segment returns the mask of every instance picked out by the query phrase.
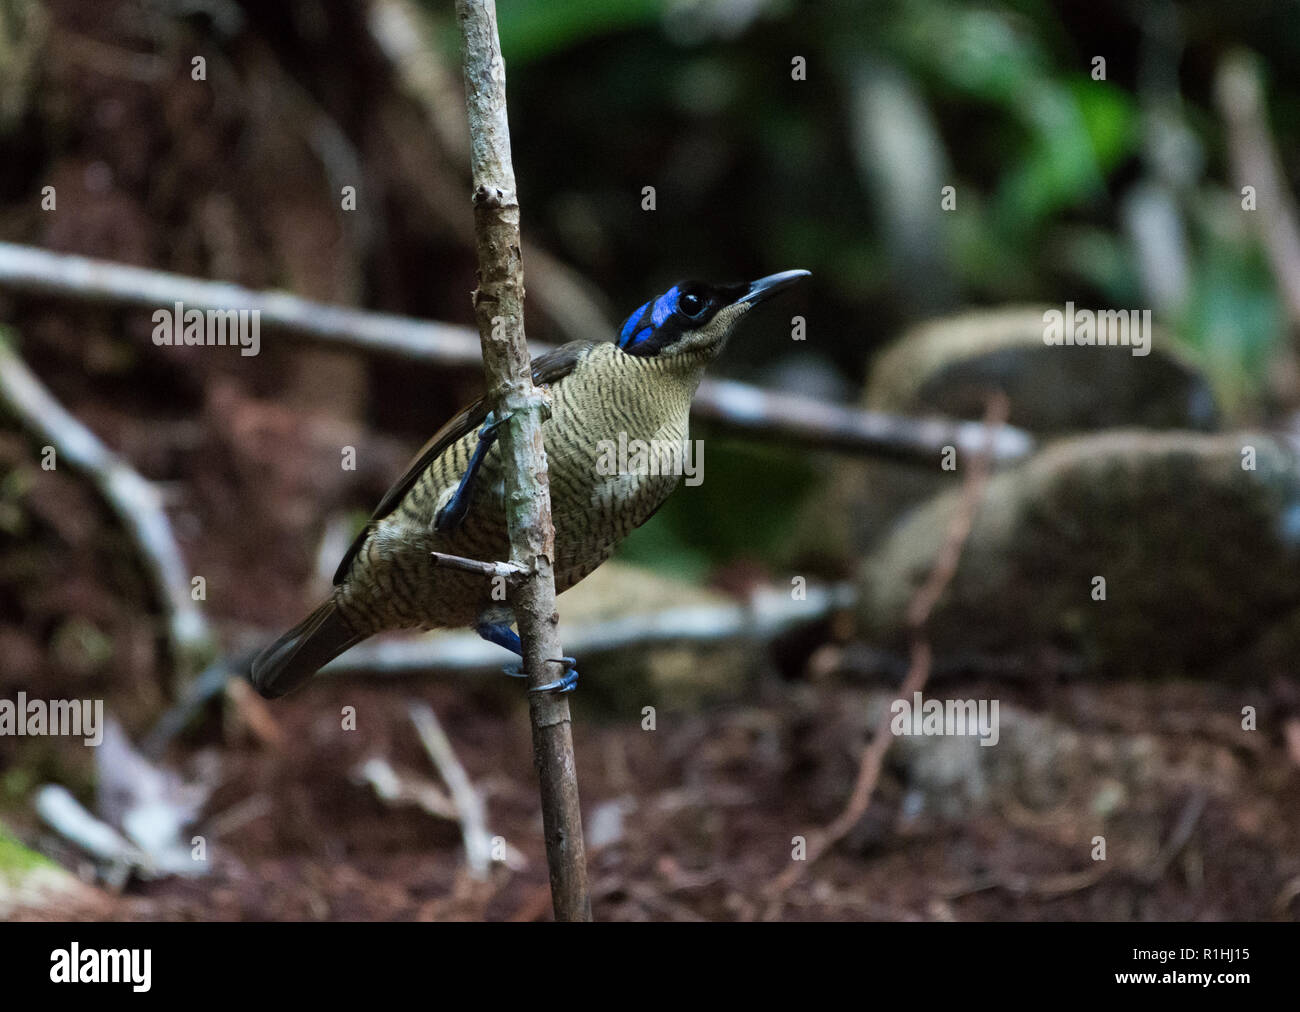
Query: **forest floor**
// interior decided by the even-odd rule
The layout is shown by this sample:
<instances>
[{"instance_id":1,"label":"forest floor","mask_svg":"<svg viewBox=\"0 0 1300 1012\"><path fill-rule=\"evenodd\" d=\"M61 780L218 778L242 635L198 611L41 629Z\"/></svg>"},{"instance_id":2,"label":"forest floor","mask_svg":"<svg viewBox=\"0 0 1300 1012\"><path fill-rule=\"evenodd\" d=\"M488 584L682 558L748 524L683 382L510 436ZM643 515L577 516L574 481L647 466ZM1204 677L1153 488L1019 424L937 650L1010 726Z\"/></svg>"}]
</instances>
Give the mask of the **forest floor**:
<instances>
[{"instance_id":1,"label":"forest floor","mask_svg":"<svg viewBox=\"0 0 1300 1012\"><path fill-rule=\"evenodd\" d=\"M1292 919L1300 902L1300 780L1294 755L1261 733L1257 749L1234 748L1214 732L1231 693L1189 684L1148 688L1069 686L1028 694L996 690L1006 706L1044 704L1086 741L1090 755L1125 766L1108 742L1141 725L1142 755L1176 776L1131 774L1152 789L1141 796L1115 777L1089 775L1085 798L1119 797L1111 812L1083 803L1070 787L1033 809L1017 801L1014 788L956 816L916 811L891 762L871 810L843 843L809 867L778 903L768 889L792 859L792 840L832 820L848 795L863 734L845 714L866 712L868 693L856 687L771 685L761 703L660 717L656 731L644 731L637 720L597 723L578 712L575 728L596 916L601 920L790 919L825 920ZM191 742L172 754L179 769L204 752L218 783L196 831L212 835L208 876L133 883L117 894L97 889L90 901L21 915L130 920L549 919L549 893L525 709L496 686L376 686L328 682L275 705L271 725L259 718L261 736L230 730L225 741ZM379 800L353 773L363 760L380 755L401 772L433 777L406 713L412 697L433 705L487 806L488 829L520 852L523 867L496 866L486 883L469 879L457 823ZM1094 833L1108 836L1107 861L1091 860ZM357 730L339 735L340 712L355 706ZM75 868L77 861L45 833L46 848Z\"/></svg>"},{"instance_id":2,"label":"forest floor","mask_svg":"<svg viewBox=\"0 0 1300 1012\"><path fill-rule=\"evenodd\" d=\"M713 706L660 706L655 731L643 730L641 707L596 709L597 689L619 671L584 662L574 733L598 920L1295 919L1300 911L1300 698L1292 671L1260 672L1252 686L984 677L935 685L938 695L1002 701L1002 744L907 739L893 744L873 803L854 830L778 897L770 891L808 836L837 817L850 795L873 712L889 702L890 682L809 673L810 642L799 657L771 660L746 689ZM0 177L0 233L7 241L454 322L469 322L473 261L464 159L438 150L421 115L365 40L361 5L330 5L329 37L302 44L287 5L245 5L248 31L226 44L195 20L127 18L135 4L57 2L29 39L32 73ZM210 706L166 754L167 766L212 788L194 831L209 839L209 875L91 886L68 901L16 913L32 919L547 919L551 910L525 703L518 683L487 674L482 681L323 681L269 706L238 693ZM374 504L420 442L472 394L477 374L322 350L271 333L252 362L233 349L154 347L149 312L5 292L0 311L25 361L67 409L160 490L187 567L206 581L203 610L228 650L252 649L302 617L322 568L333 569L357 514ZM0 426L0 697L101 699L137 742L173 698L157 607L134 547L82 475L40 467L42 446L5 418ZM434 779L406 710L412 697L431 704L486 804L488 824L523 860L471 881L457 823L380 800L354 772L367 758ZM52 739L0 738L0 819L24 843L91 880L87 859L36 820L31 801L39 785L56 782L93 807L96 783L91 750ZM365 168L367 228L340 225L337 187L316 149L321 124L336 121ZM214 87L191 87L191 56L208 52ZM36 194L57 185L58 214L42 211ZM539 313L529 335L564 339ZM1242 706L1255 706L1259 731L1242 732ZM340 469L340 447L355 448L357 471ZM356 730L340 730L343 707L355 708Z\"/></svg>"}]
</instances>

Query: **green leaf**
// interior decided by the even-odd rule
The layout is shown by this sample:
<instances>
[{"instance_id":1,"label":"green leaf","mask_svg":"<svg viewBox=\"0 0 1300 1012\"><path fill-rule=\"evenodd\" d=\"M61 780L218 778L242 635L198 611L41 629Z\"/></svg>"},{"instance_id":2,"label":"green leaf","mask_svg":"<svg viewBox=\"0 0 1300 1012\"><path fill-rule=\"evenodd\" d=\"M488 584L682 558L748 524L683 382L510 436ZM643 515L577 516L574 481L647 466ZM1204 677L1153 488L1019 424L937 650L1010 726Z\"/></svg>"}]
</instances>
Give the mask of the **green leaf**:
<instances>
[{"instance_id":1,"label":"green leaf","mask_svg":"<svg viewBox=\"0 0 1300 1012\"><path fill-rule=\"evenodd\" d=\"M502 0L498 5L498 24L503 54L507 60L524 62L554 54L594 38L629 29L657 23L664 9L663 0L620 0L614 3L594 3L589 0Z\"/></svg>"}]
</instances>

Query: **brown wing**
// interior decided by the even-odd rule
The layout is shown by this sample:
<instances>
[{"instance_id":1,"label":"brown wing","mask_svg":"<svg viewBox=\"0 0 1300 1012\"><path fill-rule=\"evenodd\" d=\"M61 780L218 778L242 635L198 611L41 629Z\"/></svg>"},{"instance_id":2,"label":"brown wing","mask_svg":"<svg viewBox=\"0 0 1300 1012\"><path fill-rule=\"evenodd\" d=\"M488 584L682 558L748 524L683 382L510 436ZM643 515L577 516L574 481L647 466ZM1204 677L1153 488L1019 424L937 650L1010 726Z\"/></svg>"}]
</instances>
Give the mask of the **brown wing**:
<instances>
[{"instance_id":1,"label":"brown wing","mask_svg":"<svg viewBox=\"0 0 1300 1012\"><path fill-rule=\"evenodd\" d=\"M451 418L422 448L406 471L389 489L366 524L357 535L339 565L333 579L334 586L342 583L352 562L376 524L391 513L423 472L444 450L468 433L482 425L488 414L487 402L481 397ZM532 362L532 378L535 385L556 383L571 373L584 351L594 346L594 342L571 342L535 358Z\"/></svg>"}]
</instances>

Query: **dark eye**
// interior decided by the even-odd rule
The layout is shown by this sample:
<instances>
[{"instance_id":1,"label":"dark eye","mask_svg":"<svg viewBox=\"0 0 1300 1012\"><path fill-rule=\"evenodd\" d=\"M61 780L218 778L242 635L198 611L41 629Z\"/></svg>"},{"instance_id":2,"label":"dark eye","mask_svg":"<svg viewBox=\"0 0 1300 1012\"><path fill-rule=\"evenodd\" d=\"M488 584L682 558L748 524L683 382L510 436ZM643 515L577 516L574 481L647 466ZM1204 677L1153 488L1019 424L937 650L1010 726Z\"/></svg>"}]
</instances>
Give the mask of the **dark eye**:
<instances>
[{"instance_id":1,"label":"dark eye","mask_svg":"<svg viewBox=\"0 0 1300 1012\"><path fill-rule=\"evenodd\" d=\"M678 306L680 311L688 317L692 318L697 317L704 311L706 304L703 297L695 293L686 293L680 298Z\"/></svg>"}]
</instances>

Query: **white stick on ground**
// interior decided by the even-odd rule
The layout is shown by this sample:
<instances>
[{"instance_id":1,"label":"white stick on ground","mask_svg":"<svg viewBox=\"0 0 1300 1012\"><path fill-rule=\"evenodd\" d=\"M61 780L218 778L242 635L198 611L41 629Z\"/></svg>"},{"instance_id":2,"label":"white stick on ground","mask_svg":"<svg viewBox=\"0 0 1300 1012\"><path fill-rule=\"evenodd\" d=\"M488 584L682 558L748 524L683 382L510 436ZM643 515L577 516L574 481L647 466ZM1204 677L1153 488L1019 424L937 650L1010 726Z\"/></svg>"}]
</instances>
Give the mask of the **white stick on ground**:
<instances>
[{"instance_id":1,"label":"white stick on ground","mask_svg":"<svg viewBox=\"0 0 1300 1012\"><path fill-rule=\"evenodd\" d=\"M456 755L432 708L427 703L413 702L408 705L408 713L425 749L450 791L456 810L465 846L469 870L474 879L483 880L488 877L491 861L491 838L486 827L485 807L482 799Z\"/></svg>"},{"instance_id":2,"label":"white stick on ground","mask_svg":"<svg viewBox=\"0 0 1300 1012\"><path fill-rule=\"evenodd\" d=\"M55 449L56 466L65 462L88 477L106 501L135 542L166 617L168 637L179 680L183 684L207 659L215 645L205 617L191 599L190 576L155 487L143 478L58 403L12 348L10 334L0 329L0 410L7 407L32 434Z\"/></svg>"}]
</instances>

